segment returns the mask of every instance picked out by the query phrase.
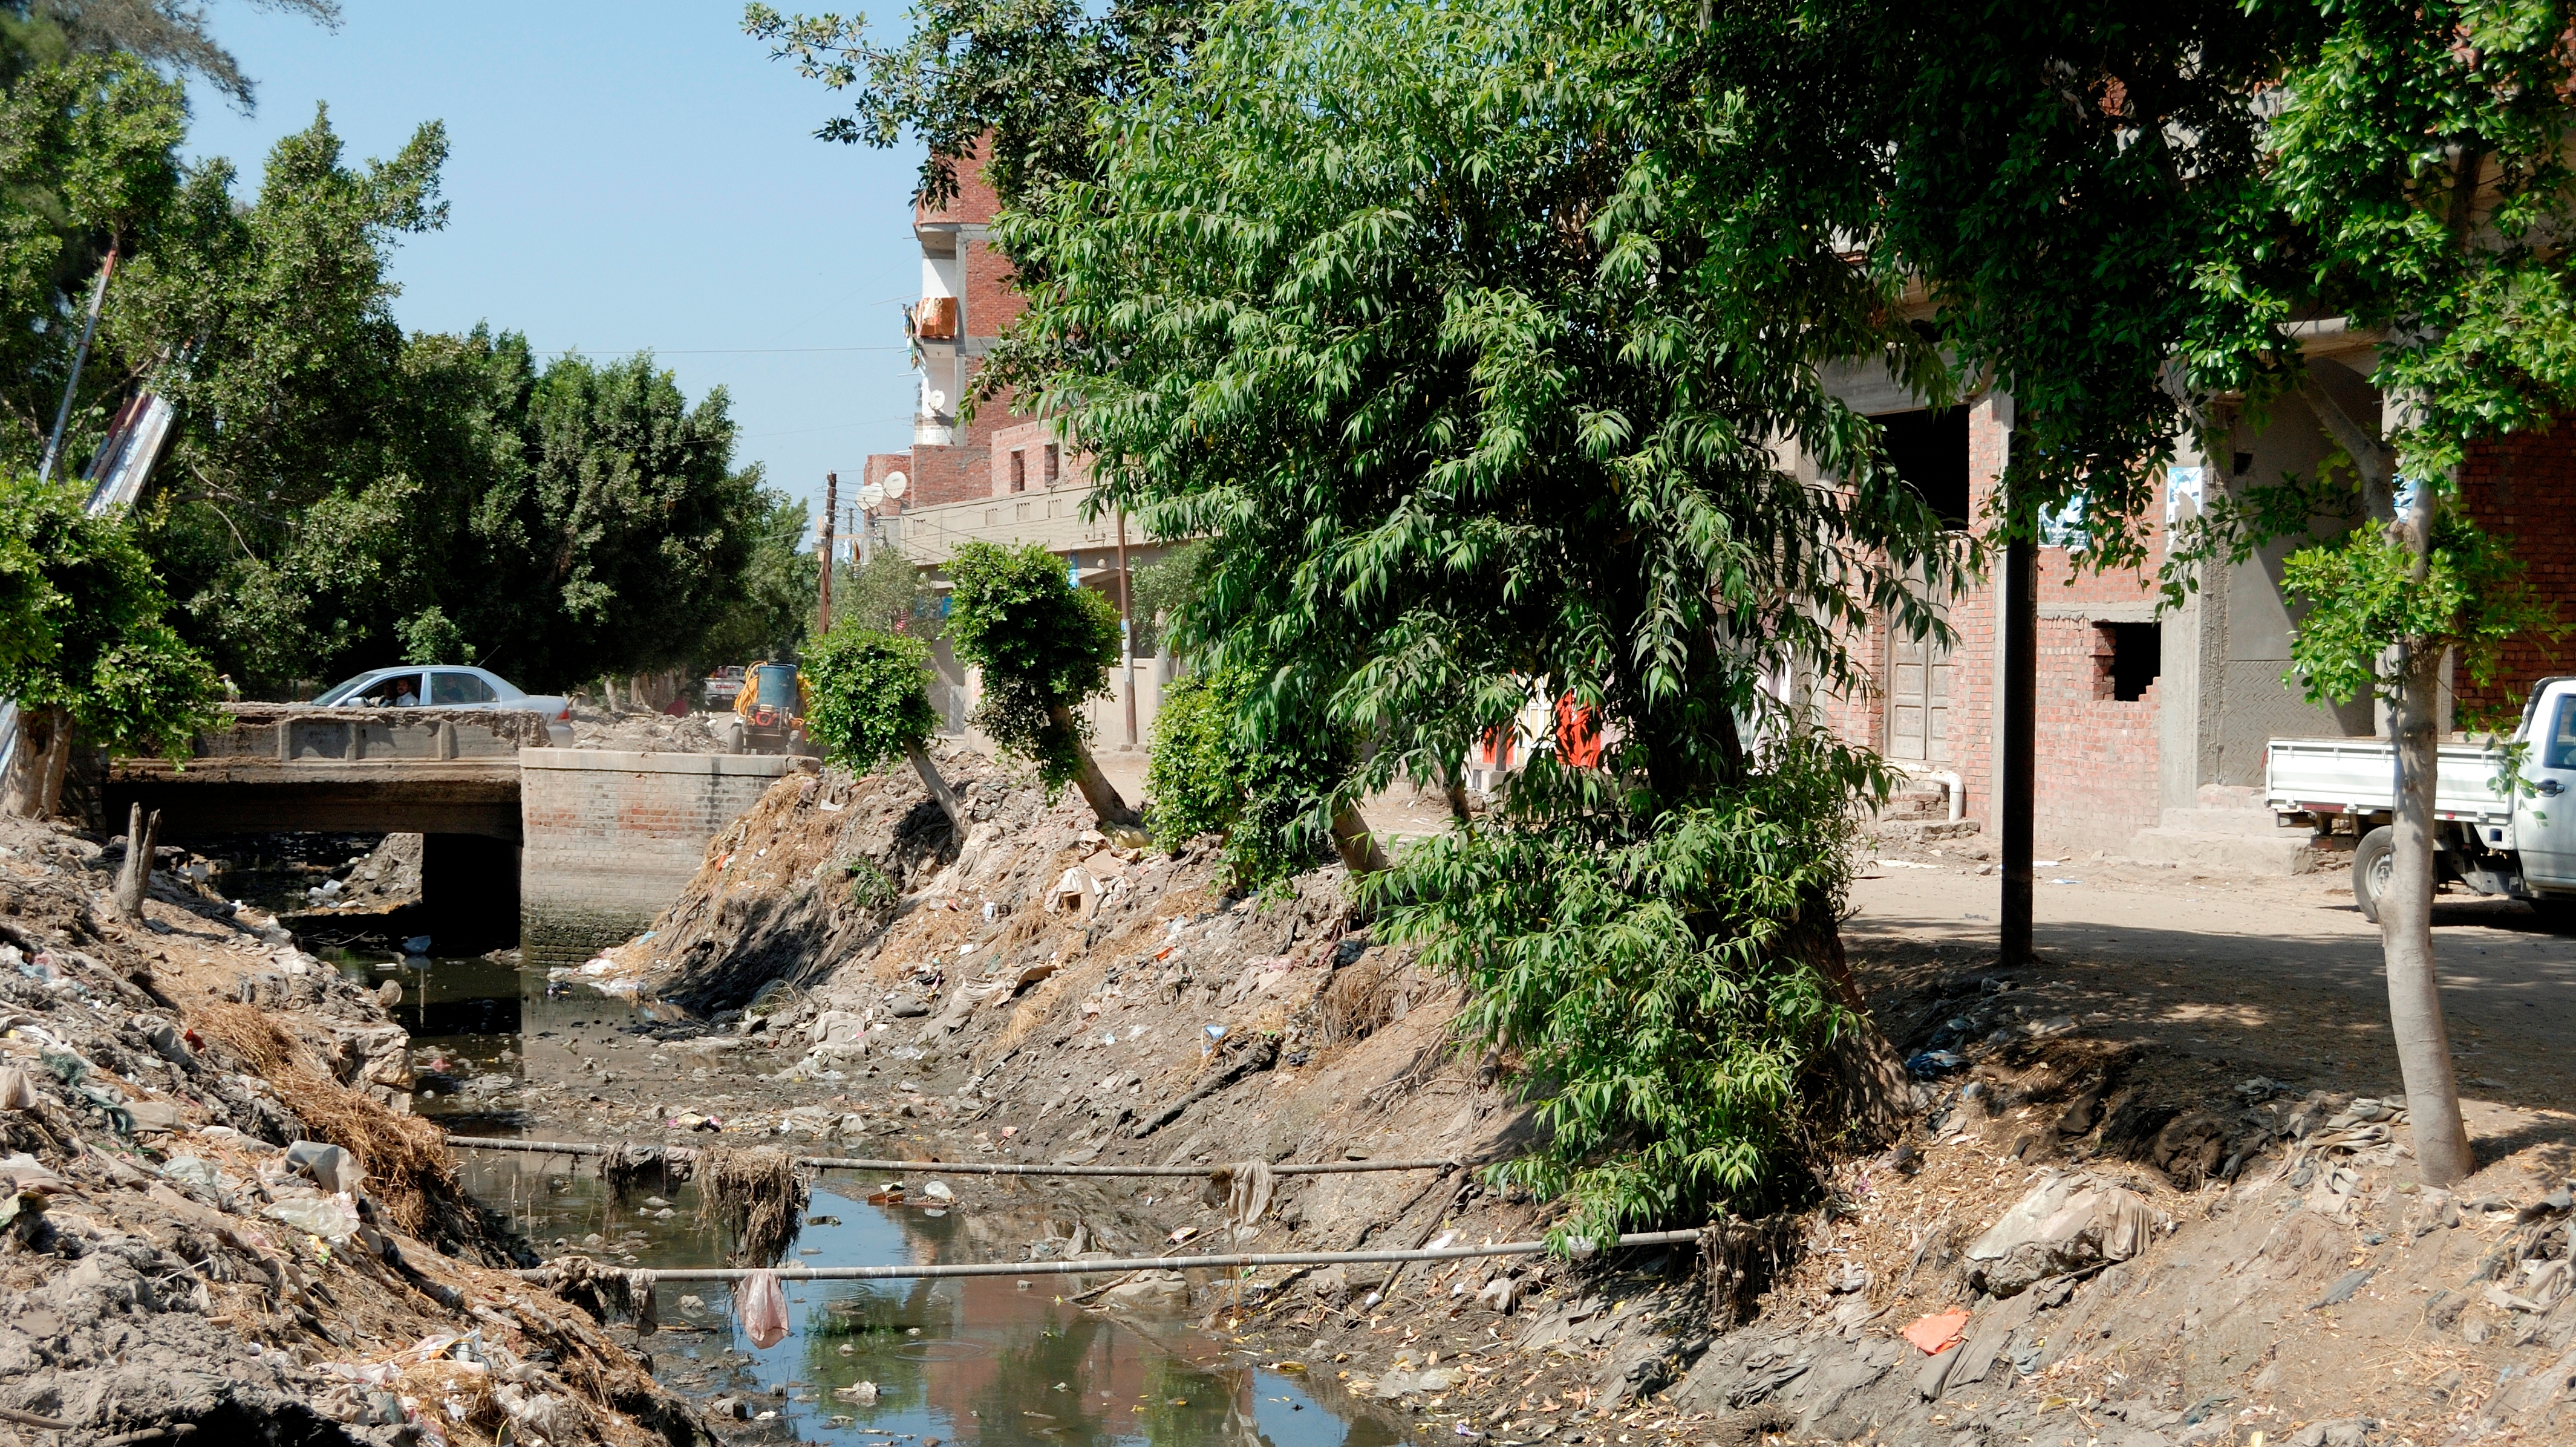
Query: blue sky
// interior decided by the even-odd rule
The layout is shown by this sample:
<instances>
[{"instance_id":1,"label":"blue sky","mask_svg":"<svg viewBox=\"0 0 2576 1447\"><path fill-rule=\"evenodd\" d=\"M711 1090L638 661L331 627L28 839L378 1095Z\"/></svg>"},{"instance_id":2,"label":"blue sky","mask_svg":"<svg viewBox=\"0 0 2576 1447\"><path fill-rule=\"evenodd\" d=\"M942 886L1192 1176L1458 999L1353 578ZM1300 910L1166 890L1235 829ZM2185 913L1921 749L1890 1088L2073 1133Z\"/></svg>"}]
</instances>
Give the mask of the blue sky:
<instances>
[{"instance_id":1,"label":"blue sky","mask_svg":"<svg viewBox=\"0 0 2576 1447\"><path fill-rule=\"evenodd\" d=\"M335 32L229 0L211 5L213 30L257 84L257 110L247 118L199 87L189 149L232 158L250 189L273 142L309 124L322 102L352 161L393 154L423 120L446 122L448 227L404 242L394 262L397 316L409 330L459 331L481 321L524 332L538 351L578 348L597 356L651 347L694 402L718 384L728 388L740 435L736 460L765 463L770 481L818 503L826 470L854 486L866 453L908 447L913 394L898 308L919 292L919 253L909 231L914 153L821 143L810 132L844 103L740 33L736 0L630 0L626 3L344 0L345 23Z\"/></svg>"}]
</instances>

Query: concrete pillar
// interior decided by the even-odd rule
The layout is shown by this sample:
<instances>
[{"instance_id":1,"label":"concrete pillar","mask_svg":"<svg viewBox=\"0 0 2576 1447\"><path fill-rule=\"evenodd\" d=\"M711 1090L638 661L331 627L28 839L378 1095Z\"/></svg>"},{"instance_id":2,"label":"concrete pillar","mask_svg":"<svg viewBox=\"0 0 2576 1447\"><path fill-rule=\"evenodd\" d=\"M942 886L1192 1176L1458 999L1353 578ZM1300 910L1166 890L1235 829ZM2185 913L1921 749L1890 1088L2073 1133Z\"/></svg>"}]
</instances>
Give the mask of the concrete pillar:
<instances>
[{"instance_id":1,"label":"concrete pillar","mask_svg":"<svg viewBox=\"0 0 2576 1447\"><path fill-rule=\"evenodd\" d=\"M2225 567L2203 565L2197 585L2181 606L2163 615L2159 632L2158 723L2158 802L2160 810L2196 808L2203 771L2203 749L2215 747L2215 731L2208 722L2212 708L2204 707L2203 664L2214 659L2207 623L2223 619ZM2178 445L2175 460L2167 475L2165 508L2168 548L2173 529L2199 516L2210 497L2227 485L2226 471L2202 454L2196 441L2187 435Z\"/></svg>"}]
</instances>

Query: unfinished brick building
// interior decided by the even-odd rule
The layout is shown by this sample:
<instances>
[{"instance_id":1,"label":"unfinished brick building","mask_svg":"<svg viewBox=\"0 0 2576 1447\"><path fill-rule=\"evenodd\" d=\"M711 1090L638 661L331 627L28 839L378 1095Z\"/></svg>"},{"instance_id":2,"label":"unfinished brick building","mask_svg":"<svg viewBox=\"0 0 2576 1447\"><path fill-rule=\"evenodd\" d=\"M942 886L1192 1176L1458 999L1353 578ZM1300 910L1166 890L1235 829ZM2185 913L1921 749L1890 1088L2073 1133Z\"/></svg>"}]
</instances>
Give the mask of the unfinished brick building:
<instances>
[{"instance_id":1,"label":"unfinished brick building","mask_svg":"<svg viewBox=\"0 0 2576 1447\"><path fill-rule=\"evenodd\" d=\"M2315 391L2279 399L2260 421L2237 421L2225 456L2184 452L2167 473L2163 513L2150 519L2147 566L2098 574L2079 565L2080 534L2039 551L2035 830L2044 855L2094 852L2259 872L2292 872L2322 863L2306 831L2279 829L2261 803L2266 746L2273 737L2371 735L2385 728L2369 700L2320 708L2289 681L2293 611L2280 590L2281 561L2303 542L2285 539L2240 565L2204 564L2186 604L2160 614L2153 585L2171 522L2193 516L2215 490L2314 471L2339 449L2328 409L2366 428L2379 425L2382 399L2368 384L2376 339L2327 327L2308 343ZM1877 747L1931 791L1956 797L1959 816L1990 833L1995 826L2000 683L1994 587L1989 583L1940 601L1957 639L1946 651L1892 635L1882 624L1862 644L1878 687L1864 696L1825 700L1825 720L1841 737ZM1836 383L1846 401L1885 424L1899 473L1958 526L1978 525L2011 445L2012 401L1994 393L1937 414L1880 375L1857 369ZM2462 476L2466 504L2483 524L2511 538L2546 596L2576 604L2576 430L2563 429L2476 447ZM2557 666L2537 639L2510 649L2508 676L2483 693L2462 692L2463 710L2522 695Z\"/></svg>"},{"instance_id":2,"label":"unfinished brick building","mask_svg":"<svg viewBox=\"0 0 2576 1447\"><path fill-rule=\"evenodd\" d=\"M906 313L906 328L920 367L912 448L868 456L864 480L883 486L900 473L902 497L878 507L869 536L901 548L942 586L945 564L968 541L1041 545L1065 558L1073 580L1117 599L1122 555L1129 570L1157 561L1165 549L1132 536L1124 549L1114 515L1086 521L1082 512L1093 487L1088 459L1048 423L1014 412L1007 396L984 399L966 413L980 370L1006 325L1026 307L1011 281L1012 267L988 235L999 204L978 160L958 167L958 196L936 209L916 201L913 228L922 253L921 298ZM1113 670L1114 697L1090 704L1095 738L1114 749L1142 741L1156 711L1169 660L1145 656L1134 669L1134 737L1130 739L1127 670ZM965 734L977 684L942 643L936 652L941 681L934 698L952 733Z\"/></svg>"}]
</instances>

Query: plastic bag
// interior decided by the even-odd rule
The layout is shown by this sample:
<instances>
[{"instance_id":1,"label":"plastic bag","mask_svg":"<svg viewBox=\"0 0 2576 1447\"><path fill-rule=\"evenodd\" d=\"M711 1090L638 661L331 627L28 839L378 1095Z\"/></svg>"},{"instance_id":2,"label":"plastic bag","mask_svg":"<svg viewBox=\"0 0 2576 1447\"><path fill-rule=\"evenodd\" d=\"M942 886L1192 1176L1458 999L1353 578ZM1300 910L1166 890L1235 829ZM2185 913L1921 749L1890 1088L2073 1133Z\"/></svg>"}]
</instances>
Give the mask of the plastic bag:
<instances>
[{"instance_id":1,"label":"plastic bag","mask_svg":"<svg viewBox=\"0 0 2576 1447\"><path fill-rule=\"evenodd\" d=\"M213 1194L220 1194L224 1183L220 1170L213 1164L198 1157L182 1155L171 1159L162 1166L162 1174L166 1177Z\"/></svg>"},{"instance_id":2,"label":"plastic bag","mask_svg":"<svg viewBox=\"0 0 2576 1447\"><path fill-rule=\"evenodd\" d=\"M355 1235L359 1225L355 1210L346 1197L331 1197L315 1194L278 1200L267 1208L266 1215L334 1244L345 1241Z\"/></svg>"},{"instance_id":3,"label":"plastic bag","mask_svg":"<svg viewBox=\"0 0 2576 1447\"><path fill-rule=\"evenodd\" d=\"M788 1320L782 1291L774 1271L753 1272L742 1284L737 1295L737 1307L743 1331L758 1348L766 1349L783 1340L788 1333Z\"/></svg>"},{"instance_id":4,"label":"plastic bag","mask_svg":"<svg viewBox=\"0 0 2576 1447\"><path fill-rule=\"evenodd\" d=\"M15 1111L34 1110L39 1103L31 1080L24 1069L14 1066L0 1067L0 1109Z\"/></svg>"}]
</instances>

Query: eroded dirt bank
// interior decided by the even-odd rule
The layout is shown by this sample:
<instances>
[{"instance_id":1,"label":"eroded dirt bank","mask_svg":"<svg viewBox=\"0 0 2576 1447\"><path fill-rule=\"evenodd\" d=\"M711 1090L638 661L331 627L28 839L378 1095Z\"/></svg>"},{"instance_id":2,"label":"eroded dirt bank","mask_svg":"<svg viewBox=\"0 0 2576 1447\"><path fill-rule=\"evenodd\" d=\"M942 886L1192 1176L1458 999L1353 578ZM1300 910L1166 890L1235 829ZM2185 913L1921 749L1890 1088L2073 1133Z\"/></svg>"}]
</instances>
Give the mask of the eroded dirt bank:
<instances>
[{"instance_id":1,"label":"eroded dirt bank","mask_svg":"<svg viewBox=\"0 0 2576 1447\"><path fill-rule=\"evenodd\" d=\"M0 1403L11 1432L55 1424L62 1442L189 1440L208 1443L686 1443L708 1440L700 1419L575 1309L505 1274L511 1248L462 1193L435 1128L409 1115L408 1042L379 995L300 951L273 921L200 892L182 857L156 875L141 927L114 922L104 903L121 852L59 829L0 820L0 1158Z\"/></svg>"},{"instance_id":2,"label":"eroded dirt bank","mask_svg":"<svg viewBox=\"0 0 2576 1447\"><path fill-rule=\"evenodd\" d=\"M1854 951L1879 1022L1917 1064L1913 1121L1894 1149L1829 1167L1810 1211L1740 1229L1730 1259L1754 1268L1723 1292L1688 1251L1597 1260L1101 1281L1101 1310L1182 1310L1422 1431L1508 1443L1805 1440L1980 1444L2426 1443L2575 1439L2566 1145L2551 1135L2508 1142L2462 1192L2414 1190L2402 1113L2320 1082L2255 1078L2187 1047L2188 1016L2108 1038L2080 980L1899 940ZM1256 1222L1213 1175L1242 1161L1495 1158L1529 1128L1501 1064L1448 1048L1455 991L1372 939L1332 869L1267 902L1221 895L1205 847L1174 857L1111 850L1072 802L1050 805L1010 772L962 754L943 761L975 815L960 842L908 777L787 779L714 844L687 895L643 938L586 967L589 983L687 1002L707 1023L650 1029L590 1067L610 1082L571 1116L600 1139L786 1138L825 1153L950 1160L1193 1163L1212 1172L1200 1190L1161 1180L982 1185L951 1175L960 1208L1043 1190L1058 1222L1017 1248L1032 1257L1221 1249L1339 1249L1524 1238L1545 1230L1548 1210L1447 1171L1281 1178Z\"/></svg>"}]
</instances>

